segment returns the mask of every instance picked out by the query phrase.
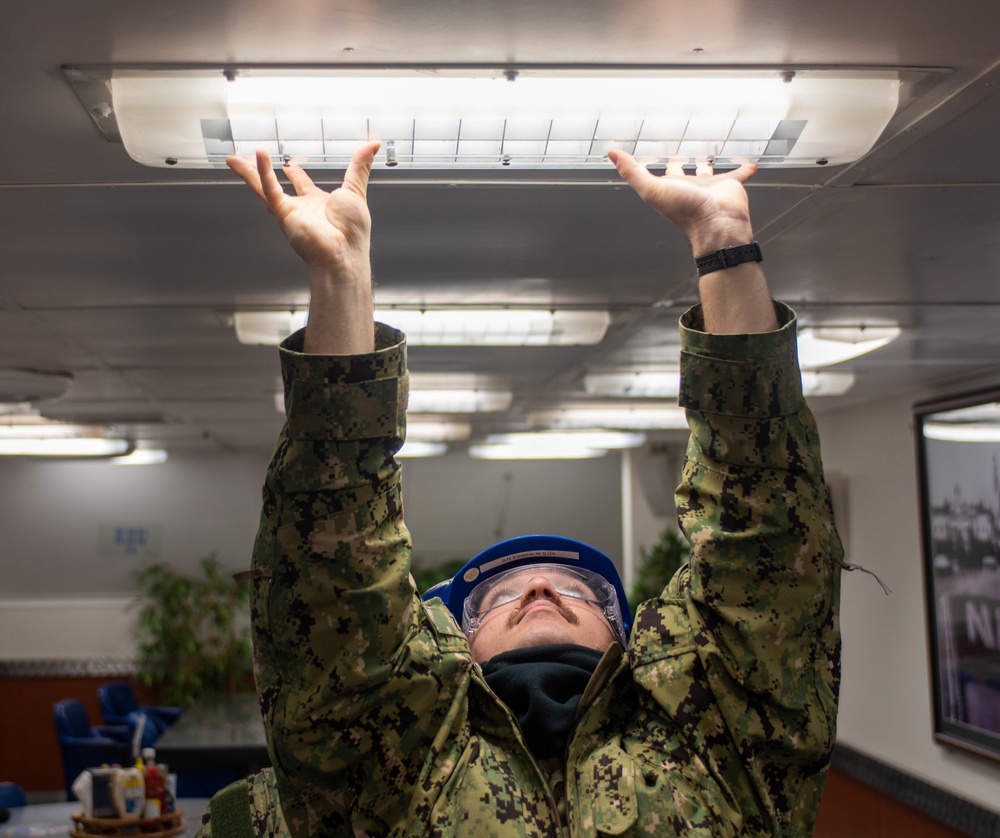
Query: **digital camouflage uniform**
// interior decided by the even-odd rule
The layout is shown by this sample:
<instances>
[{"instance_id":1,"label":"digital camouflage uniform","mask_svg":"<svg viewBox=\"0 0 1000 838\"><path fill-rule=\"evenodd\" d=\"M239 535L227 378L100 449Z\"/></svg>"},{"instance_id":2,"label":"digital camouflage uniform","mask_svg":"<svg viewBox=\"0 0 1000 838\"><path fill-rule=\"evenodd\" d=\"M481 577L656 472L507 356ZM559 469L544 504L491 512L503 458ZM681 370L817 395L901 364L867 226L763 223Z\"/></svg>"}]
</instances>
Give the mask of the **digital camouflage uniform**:
<instances>
[{"instance_id":1,"label":"digital camouflage uniform","mask_svg":"<svg viewBox=\"0 0 1000 838\"><path fill-rule=\"evenodd\" d=\"M204 826L202 833L310 836L640 836L803 836L811 834L834 739L839 675L838 591L841 550L821 472L816 426L802 398L796 359L794 315L779 305L780 330L750 337L704 335L697 307L682 318L682 403L689 411L692 434L678 500L680 522L693 547L692 558L658 598L638 608L628 650L616 644L605 653L584 695L563 764L539 765L525 746L515 720L490 691L470 657L467 641L440 600L422 604L409 576L410 542L403 520L398 466L392 456L403 440L407 386L405 345L399 332L379 326L375 354L332 358L300 354L301 338L293 335L281 350L288 419L269 470L253 564L257 572L252 608L257 680L274 770L228 790L244 814L242 827L223 829L221 816ZM284 818L275 805L277 781Z\"/></svg>"}]
</instances>

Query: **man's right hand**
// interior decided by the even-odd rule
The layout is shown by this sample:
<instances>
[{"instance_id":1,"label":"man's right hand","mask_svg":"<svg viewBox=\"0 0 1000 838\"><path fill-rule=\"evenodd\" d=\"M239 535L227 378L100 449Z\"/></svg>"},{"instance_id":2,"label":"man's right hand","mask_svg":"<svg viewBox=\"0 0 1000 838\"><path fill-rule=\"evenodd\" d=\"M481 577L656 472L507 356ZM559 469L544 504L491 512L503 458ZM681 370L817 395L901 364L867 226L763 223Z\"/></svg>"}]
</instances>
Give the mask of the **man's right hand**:
<instances>
[{"instance_id":1,"label":"man's right hand","mask_svg":"<svg viewBox=\"0 0 1000 838\"><path fill-rule=\"evenodd\" d=\"M242 178L261 199L266 209L276 217L282 231L293 248L309 267L311 299L305 345L305 351L323 354L357 354L372 351L374 344L370 254L371 217L367 205L367 185L379 142L371 141L356 149L340 187L328 192L316 186L303 169L291 163L283 169L296 194L287 194L279 183L267 151L257 150L256 166L237 156L228 157L227 165Z\"/></svg>"}]
</instances>

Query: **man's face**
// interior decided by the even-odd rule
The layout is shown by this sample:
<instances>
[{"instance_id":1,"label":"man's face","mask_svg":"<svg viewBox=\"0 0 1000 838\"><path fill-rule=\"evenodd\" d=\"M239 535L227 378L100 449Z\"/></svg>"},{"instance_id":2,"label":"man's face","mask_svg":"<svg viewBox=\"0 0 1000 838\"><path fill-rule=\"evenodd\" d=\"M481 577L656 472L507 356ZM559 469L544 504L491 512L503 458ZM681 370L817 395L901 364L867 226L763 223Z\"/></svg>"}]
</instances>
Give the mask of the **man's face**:
<instances>
[{"instance_id":1,"label":"man's face","mask_svg":"<svg viewBox=\"0 0 1000 838\"><path fill-rule=\"evenodd\" d=\"M498 581L489 587L479 606L480 623L470 637L470 646L475 661L483 662L503 652L545 644L573 644L603 651L616 639L612 626L593 599L594 595L581 581L579 575L561 569L556 564L541 568L533 566L498 577Z\"/></svg>"}]
</instances>

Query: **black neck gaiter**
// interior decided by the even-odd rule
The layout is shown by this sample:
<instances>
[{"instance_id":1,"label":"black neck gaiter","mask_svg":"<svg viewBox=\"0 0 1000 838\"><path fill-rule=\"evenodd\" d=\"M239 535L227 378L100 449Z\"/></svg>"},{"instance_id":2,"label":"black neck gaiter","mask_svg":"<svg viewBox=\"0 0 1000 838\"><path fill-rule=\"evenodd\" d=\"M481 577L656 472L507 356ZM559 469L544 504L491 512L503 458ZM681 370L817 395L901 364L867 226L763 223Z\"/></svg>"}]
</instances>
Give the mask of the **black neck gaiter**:
<instances>
[{"instance_id":1,"label":"black neck gaiter","mask_svg":"<svg viewBox=\"0 0 1000 838\"><path fill-rule=\"evenodd\" d=\"M510 651L496 656L480 665L486 682L518 719L527 745L539 759L563 756L581 697L603 653L573 644L551 644Z\"/></svg>"}]
</instances>

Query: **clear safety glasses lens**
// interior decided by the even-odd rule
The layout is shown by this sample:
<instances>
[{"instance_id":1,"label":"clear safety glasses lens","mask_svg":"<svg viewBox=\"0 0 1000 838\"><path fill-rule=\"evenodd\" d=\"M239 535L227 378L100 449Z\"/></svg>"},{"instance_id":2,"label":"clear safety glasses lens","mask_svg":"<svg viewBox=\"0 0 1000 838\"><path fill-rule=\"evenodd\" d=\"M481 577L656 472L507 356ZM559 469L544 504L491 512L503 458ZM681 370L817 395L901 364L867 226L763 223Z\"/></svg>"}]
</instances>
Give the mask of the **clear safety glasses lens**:
<instances>
[{"instance_id":1,"label":"clear safety glasses lens","mask_svg":"<svg viewBox=\"0 0 1000 838\"><path fill-rule=\"evenodd\" d=\"M603 577L586 570L548 564L539 564L519 567L492 577L474 588L465 601L463 611L463 628L468 632L476 629L489 612L519 601L530 581L537 577L544 577L560 597L568 597L589 602L603 611L616 596L613 588Z\"/></svg>"}]
</instances>

